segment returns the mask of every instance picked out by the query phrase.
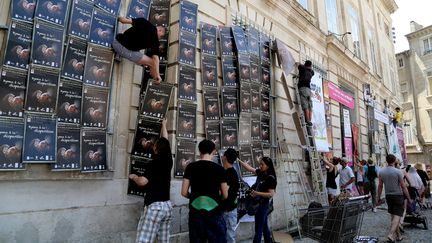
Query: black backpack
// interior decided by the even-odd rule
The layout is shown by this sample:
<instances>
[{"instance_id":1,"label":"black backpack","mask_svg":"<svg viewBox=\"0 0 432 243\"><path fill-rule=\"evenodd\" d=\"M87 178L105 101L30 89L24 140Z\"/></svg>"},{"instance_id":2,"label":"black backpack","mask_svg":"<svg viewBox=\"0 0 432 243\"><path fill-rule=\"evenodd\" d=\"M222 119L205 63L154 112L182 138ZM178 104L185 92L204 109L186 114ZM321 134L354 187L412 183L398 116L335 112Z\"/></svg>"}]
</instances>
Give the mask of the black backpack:
<instances>
[{"instance_id":1,"label":"black backpack","mask_svg":"<svg viewBox=\"0 0 432 243\"><path fill-rule=\"evenodd\" d=\"M378 176L376 172L376 169L374 165L370 166L368 165L367 177L369 181L371 181L376 180L374 179L378 177Z\"/></svg>"}]
</instances>

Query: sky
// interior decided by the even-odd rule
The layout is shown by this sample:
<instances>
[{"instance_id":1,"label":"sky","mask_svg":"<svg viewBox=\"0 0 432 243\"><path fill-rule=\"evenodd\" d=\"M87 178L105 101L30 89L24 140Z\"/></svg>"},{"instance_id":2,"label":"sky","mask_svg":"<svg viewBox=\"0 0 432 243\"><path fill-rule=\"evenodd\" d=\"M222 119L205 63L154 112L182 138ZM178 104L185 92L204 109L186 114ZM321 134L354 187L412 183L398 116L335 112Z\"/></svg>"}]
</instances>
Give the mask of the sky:
<instances>
[{"instance_id":1,"label":"sky","mask_svg":"<svg viewBox=\"0 0 432 243\"><path fill-rule=\"evenodd\" d=\"M398 10L392 15L393 27L395 28L396 38L395 49L396 53L398 53L409 49L408 42L405 36L406 34L410 33L410 23L412 20L417 22L425 27L431 25L432 25L432 0L395 0L398 6Z\"/></svg>"}]
</instances>

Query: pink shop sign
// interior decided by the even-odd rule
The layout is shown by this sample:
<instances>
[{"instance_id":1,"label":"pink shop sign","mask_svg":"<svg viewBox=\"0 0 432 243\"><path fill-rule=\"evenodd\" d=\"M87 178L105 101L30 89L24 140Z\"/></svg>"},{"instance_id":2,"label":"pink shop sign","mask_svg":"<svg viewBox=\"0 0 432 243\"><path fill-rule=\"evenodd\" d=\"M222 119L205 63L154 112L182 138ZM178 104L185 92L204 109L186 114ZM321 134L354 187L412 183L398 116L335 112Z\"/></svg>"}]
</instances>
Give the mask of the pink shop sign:
<instances>
[{"instance_id":1,"label":"pink shop sign","mask_svg":"<svg viewBox=\"0 0 432 243\"><path fill-rule=\"evenodd\" d=\"M355 108L354 107L354 98L347 94L334 84L330 82L327 82L328 84L329 97L334 100L335 100L351 109Z\"/></svg>"}]
</instances>

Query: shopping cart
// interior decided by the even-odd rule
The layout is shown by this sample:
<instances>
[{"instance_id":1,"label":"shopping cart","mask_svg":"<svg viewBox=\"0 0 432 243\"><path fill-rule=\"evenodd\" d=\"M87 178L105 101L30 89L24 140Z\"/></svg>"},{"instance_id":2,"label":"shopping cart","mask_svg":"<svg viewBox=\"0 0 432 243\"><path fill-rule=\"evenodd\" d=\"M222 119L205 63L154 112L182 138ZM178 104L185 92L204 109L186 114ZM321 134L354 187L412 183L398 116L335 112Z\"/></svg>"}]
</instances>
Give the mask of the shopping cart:
<instances>
[{"instance_id":1,"label":"shopping cart","mask_svg":"<svg viewBox=\"0 0 432 243\"><path fill-rule=\"evenodd\" d=\"M302 235L324 243L337 243L354 242L355 237L359 235L363 218L363 213L368 206L368 200L369 196L359 196L357 197L352 197L342 201L337 202L336 204L328 207L318 208L312 208L300 210L300 224L302 229L301 231Z\"/></svg>"}]
</instances>

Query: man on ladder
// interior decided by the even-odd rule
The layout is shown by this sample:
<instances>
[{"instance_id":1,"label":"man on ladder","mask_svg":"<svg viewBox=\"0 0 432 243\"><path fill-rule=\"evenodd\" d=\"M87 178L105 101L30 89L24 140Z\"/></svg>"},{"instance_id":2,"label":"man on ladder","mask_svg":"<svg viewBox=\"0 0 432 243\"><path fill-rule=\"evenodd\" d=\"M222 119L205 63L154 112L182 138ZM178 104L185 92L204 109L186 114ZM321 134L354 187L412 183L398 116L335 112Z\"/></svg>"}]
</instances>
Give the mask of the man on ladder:
<instances>
[{"instance_id":1,"label":"man on ladder","mask_svg":"<svg viewBox=\"0 0 432 243\"><path fill-rule=\"evenodd\" d=\"M305 119L308 126L312 126L312 121L311 123L312 115L312 106L311 91L310 87L311 79L314 75L314 71L312 69L312 64L310 60L306 60L304 64L305 65L303 65L298 62L295 63L299 71L298 90L299 90L300 98L300 103L302 108L304 112Z\"/></svg>"}]
</instances>

